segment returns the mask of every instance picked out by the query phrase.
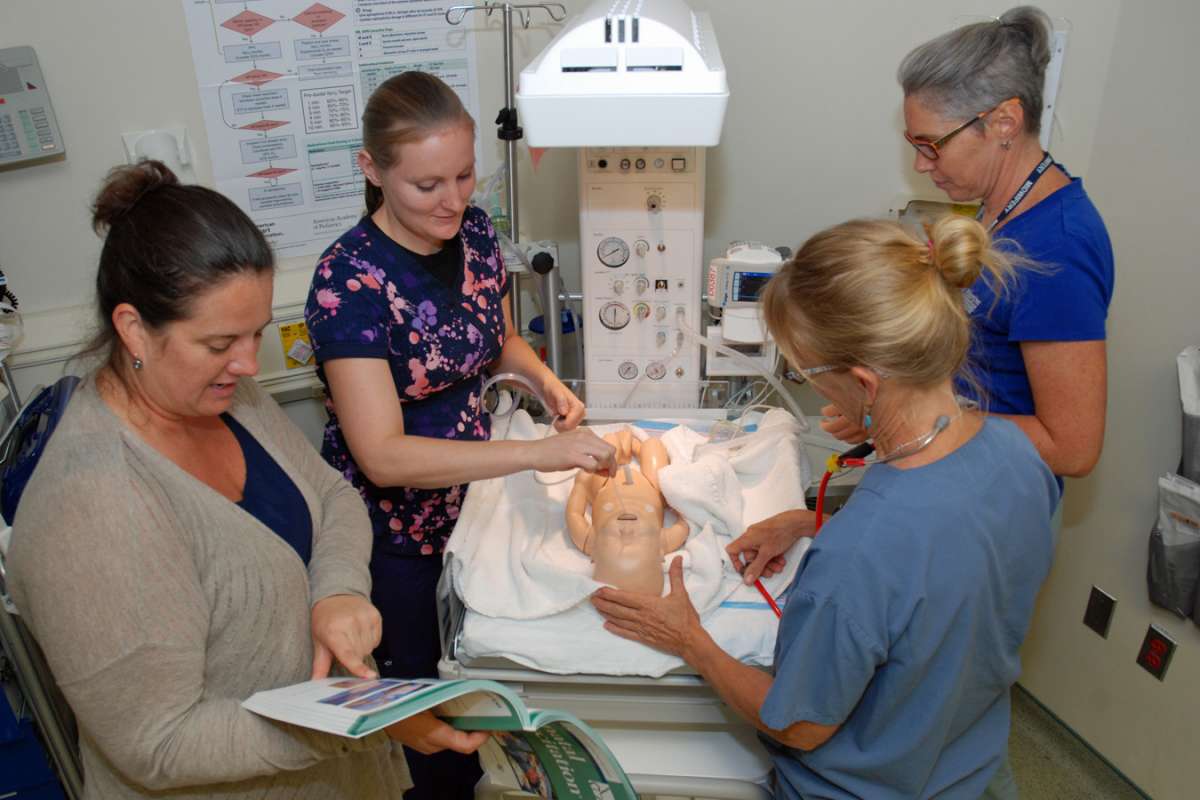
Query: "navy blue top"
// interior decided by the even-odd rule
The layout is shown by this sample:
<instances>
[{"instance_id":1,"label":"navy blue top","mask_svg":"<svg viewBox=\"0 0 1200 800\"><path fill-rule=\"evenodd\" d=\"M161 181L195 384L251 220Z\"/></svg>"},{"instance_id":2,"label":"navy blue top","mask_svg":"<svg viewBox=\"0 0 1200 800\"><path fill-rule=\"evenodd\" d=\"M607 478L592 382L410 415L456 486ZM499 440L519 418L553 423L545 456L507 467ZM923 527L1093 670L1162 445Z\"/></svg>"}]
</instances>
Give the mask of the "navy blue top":
<instances>
[{"instance_id":1,"label":"navy blue top","mask_svg":"<svg viewBox=\"0 0 1200 800\"><path fill-rule=\"evenodd\" d=\"M249 432L231 414L222 414L221 418L232 432L240 445L246 465L246 476L242 500L236 504L272 530L295 550L306 566L310 562L313 534L312 523L307 504L302 494L291 479Z\"/></svg>"},{"instance_id":2,"label":"navy blue top","mask_svg":"<svg viewBox=\"0 0 1200 800\"><path fill-rule=\"evenodd\" d=\"M482 407L481 390L488 366L498 358L505 339L504 297L509 284L494 229L483 210L467 207L459 233L443 254L456 255L461 270L438 269L437 259L412 253L388 237L367 215L328 249L318 262L304 313L318 364L318 375L328 389L323 363L336 358L379 358L388 362L408 435L461 440L488 440L491 420ZM439 555L451 533L466 495L466 484L434 489L375 486L356 465L341 429L338 412L331 401L321 454L357 488L367 504L375 536L374 551L402 555Z\"/></svg>"},{"instance_id":3,"label":"navy blue top","mask_svg":"<svg viewBox=\"0 0 1200 800\"><path fill-rule=\"evenodd\" d=\"M774 661L774 681L759 712L764 723L779 731L799 721L841 726L827 742L810 752L789 749L763 736L776 765L777 797L894 800L921 798L979 798L1001 762L1010 726L1009 689L1020 674L1019 648L1027 632L1037 593L1049 569L1053 553L1051 518L1059 496L1053 477L1026 436L1012 422L989 416L980 431L956 451L933 463L904 471L885 464L870 467L844 507L827 522L800 564L780 623Z\"/></svg>"},{"instance_id":4,"label":"navy blue top","mask_svg":"<svg viewBox=\"0 0 1200 800\"><path fill-rule=\"evenodd\" d=\"M996 234L1000 248L1014 250L1037 265L1032 269L1019 269L1016 284L999 298L986 278L982 277L963 294L975 330L970 360L984 393L983 406L992 413L1023 415L1034 414L1034 399L1020 348L1023 341L1089 341L1106 339L1106 318L1114 287L1114 254L1104 222L1085 192L1081 179L1075 179L1008 223ZM978 400L972 387L964 382L955 388L961 393Z\"/></svg>"}]
</instances>

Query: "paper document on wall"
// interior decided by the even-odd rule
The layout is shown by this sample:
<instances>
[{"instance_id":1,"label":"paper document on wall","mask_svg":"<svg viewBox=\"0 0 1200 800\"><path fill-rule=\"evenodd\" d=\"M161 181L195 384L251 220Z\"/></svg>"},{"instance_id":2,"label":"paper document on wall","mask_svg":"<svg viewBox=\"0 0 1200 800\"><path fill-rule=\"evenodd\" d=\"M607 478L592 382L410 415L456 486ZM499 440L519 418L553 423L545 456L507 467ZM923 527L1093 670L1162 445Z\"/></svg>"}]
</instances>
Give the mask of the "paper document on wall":
<instances>
[{"instance_id":1,"label":"paper document on wall","mask_svg":"<svg viewBox=\"0 0 1200 800\"><path fill-rule=\"evenodd\" d=\"M363 211L363 177L354 157L361 146L361 117L367 98L380 83L402 71L421 70L435 74L455 89L474 118L479 118L474 35L468 26L449 26L443 14L452 3L424 0L183 0L216 186L251 216L281 257L319 253L356 222Z\"/></svg>"}]
</instances>

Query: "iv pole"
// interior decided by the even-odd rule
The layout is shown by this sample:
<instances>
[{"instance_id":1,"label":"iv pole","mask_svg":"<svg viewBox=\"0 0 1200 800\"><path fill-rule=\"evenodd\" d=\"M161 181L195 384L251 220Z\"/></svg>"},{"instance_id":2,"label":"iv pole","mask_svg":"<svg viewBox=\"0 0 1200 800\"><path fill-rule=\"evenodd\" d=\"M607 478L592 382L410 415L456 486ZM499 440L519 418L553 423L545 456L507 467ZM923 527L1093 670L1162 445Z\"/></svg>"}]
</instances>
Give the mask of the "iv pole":
<instances>
[{"instance_id":1,"label":"iv pole","mask_svg":"<svg viewBox=\"0 0 1200 800\"><path fill-rule=\"evenodd\" d=\"M458 5L449 7L444 14L449 25L460 25L469 12L484 11L490 17L495 10L503 11L504 49L505 104L496 119L498 138L506 142L505 170L507 189L507 197L512 243L519 244L518 186L516 168L516 144L523 135L514 101L514 78L512 57L513 41L513 11L519 16L522 28L528 29L530 22L530 9L543 9L555 23L566 19L566 8L560 3L537 3L521 4L494 2L486 2L482 5ZM513 273L513 295L515 299L512 308L514 329L521 331L519 273ZM559 333L557 313L552 319L546 309L544 313L545 330L549 342L552 328L555 333ZM551 366L557 373L558 365L554 362Z\"/></svg>"}]
</instances>

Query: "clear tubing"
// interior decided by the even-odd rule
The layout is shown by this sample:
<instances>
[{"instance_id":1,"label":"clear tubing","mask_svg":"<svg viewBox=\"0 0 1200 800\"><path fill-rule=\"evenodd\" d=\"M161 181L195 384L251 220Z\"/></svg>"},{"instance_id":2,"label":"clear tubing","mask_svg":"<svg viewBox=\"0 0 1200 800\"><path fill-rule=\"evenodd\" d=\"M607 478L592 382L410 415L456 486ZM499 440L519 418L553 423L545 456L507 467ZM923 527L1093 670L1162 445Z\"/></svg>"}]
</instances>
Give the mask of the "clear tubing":
<instances>
[{"instance_id":1,"label":"clear tubing","mask_svg":"<svg viewBox=\"0 0 1200 800\"><path fill-rule=\"evenodd\" d=\"M516 373L508 372L494 375L485 382L480 393L481 402L490 388L494 385L501 382L510 382L519 384L526 388L533 396L537 398L544 408L548 408L544 399L540 393L529 379ZM536 483L545 486L559 485L575 478L579 470L576 468L568 471L564 477L552 480L542 479L538 471L533 471L533 477ZM499 413L487 411L494 421L506 419L512 416L518 405L515 399L506 411ZM561 417L556 414L548 425L543 439L555 432L554 425Z\"/></svg>"},{"instance_id":2,"label":"clear tubing","mask_svg":"<svg viewBox=\"0 0 1200 800\"><path fill-rule=\"evenodd\" d=\"M526 388L540 402L543 407L548 409L544 399L539 391L528 378L513 372L495 374L484 383L480 392L480 403L485 398L488 390L494 385L501 382L510 382L520 384ZM493 420L508 418L518 408L515 398L506 411L499 413L488 411Z\"/></svg>"},{"instance_id":3,"label":"clear tubing","mask_svg":"<svg viewBox=\"0 0 1200 800\"><path fill-rule=\"evenodd\" d=\"M701 346L710 348L730 358L741 365L763 376L776 391L795 418L800 430L807 432L809 428L807 419L802 410L776 375L760 366L751 359L734 349L713 341L703 336L683 325L678 325L676 329L687 338Z\"/></svg>"}]
</instances>

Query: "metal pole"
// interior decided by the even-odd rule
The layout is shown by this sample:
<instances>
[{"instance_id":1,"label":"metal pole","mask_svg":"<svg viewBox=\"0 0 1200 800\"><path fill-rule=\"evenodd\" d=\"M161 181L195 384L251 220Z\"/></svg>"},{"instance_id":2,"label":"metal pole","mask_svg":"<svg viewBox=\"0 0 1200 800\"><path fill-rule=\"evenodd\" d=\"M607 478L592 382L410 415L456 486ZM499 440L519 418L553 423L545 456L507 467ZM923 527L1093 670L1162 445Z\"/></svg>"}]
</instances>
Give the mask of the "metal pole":
<instances>
[{"instance_id":1,"label":"metal pole","mask_svg":"<svg viewBox=\"0 0 1200 800\"><path fill-rule=\"evenodd\" d=\"M518 196L518 183L516 173L516 138L507 138L506 143L506 156L505 160L507 196L510 225L510 237L514 245L519 247L520 238ZM503 8L503 49L505 92L505 113L516 115L513 93L514 80L512 56L513 38L512 18L513 10L511 3L504 3ZM521 296L520 272L513 272L512 277L512 320L514 328L519 336L522 329Z\"/></svg>"},{"instance_id":2,"label":"metal pole","mask_svg":"<svg viewBox=\"0 0 1200 800\"><path fill-rule=\"evenodd\" d=\"M552 372L561 377L562 373L561 347L562 325L562 319L558 288L558 269L554 268L542 276L544 304L545 339L547 347L547 363Z\"/></svg>"},{"instance_id":3,"label":"metal pole","mask_svg":"<svg viewBox=\"0 0 1200 800\"><path fill-rule=\"evenodd\" d=\"M553 259L548 253L542 252L535 255L531 263L531 268L541 276L541 293L543 306L545 338L547 350L547 366L557 375L562 375L561 347L561 301L558 285L559 272Z\"/></svg>"},{"instance_id":4,"label":"metal pole","mask_svg":"<svg viewBox=\"0 0 1200 800\"><path fill-rule=\"evenodd\" d=\"M82 772L76 749L68 738L64 722L58 714L41 681L41 675L28 649L32 643L23 636L16 621L4 608L0 606L0 638L18 676L20 689L32 708L34 718L56 765L63 788L70 800L79 800L83 795Z\"/></svg>"}]
</instances>

